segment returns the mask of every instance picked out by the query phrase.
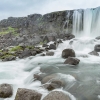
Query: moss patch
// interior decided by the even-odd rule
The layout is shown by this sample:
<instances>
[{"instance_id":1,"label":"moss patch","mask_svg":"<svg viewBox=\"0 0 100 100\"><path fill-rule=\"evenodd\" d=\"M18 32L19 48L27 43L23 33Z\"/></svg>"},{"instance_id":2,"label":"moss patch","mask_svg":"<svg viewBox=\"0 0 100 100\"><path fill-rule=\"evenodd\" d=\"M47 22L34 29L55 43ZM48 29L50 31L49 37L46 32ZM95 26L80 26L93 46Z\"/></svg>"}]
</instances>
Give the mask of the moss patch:
<instances>
[{"instance_id":1,"label":"moss patch","mask_svg":"<svg viewBox=\"0 0 100 100\"><path fill-rule=\"evenodd\" d=\"M11 47L10 51L16 51L23 50L23 48L19 46L16 46L12 48Z\"/></svg>"},{"instance_id":2,"label":"moss patch","mask_svg":"<svg viewBox=\"0 0 100 100\"><path fill-rule=\"evenodd\" d=\"M15 34L13 35L18 35L17 31L19 30L17 28L7 27L8 28L4 28L0 31L0 35L4 35L10 33Z\"/></svg>"},{"instance_id":3,"label":"moss patch","mask_svg":"<svg viewBox=\"0 0 100 100\"><path fill-rule=\"evenodd\" d=\"M3 59L11 57L13 57L13 55L7 54L1 57L0 58Z\"/></svg>"}]
</instances>

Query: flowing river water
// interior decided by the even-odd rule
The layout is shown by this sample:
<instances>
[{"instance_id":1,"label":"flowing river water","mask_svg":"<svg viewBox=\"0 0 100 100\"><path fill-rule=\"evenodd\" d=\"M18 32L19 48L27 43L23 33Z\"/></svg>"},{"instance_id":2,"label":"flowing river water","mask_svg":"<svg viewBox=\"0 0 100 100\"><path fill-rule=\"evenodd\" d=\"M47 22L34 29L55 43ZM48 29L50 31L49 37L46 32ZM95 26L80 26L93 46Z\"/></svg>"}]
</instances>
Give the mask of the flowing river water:
<instances>
[{"instance_id":1,"label":"flowing river water","mask_svg":"<svg viewBox=\"0 0 100 100\"><path fill-rule=\"evenodd\" d=\"M54 56L41 56L37 55L34 57L27 57L29 58L14 61L4 62L0 62L0 84L4 83L8 83L12 85L13 87L13 95L11 98L1 99L0 100L14 100L16 93L17 89L20 88L26 88L36 90L41 93L44 95L42 96L44 96L50 92L48 91L42 87L41 86L41 82L39 81L34 81L34 79L33 75L37 73L42 73L40 72L40 68L42 68L47 69L47 73L49 74L58 73L59 77L65 80L66 82L66 86L63 88L58 89L66 92L71 98L71 100L100 100L100 56L89 55L88 53L94 50L94 46L97 44L100 44L100 40L95 39L96 36L99 36L100 32L99 30L100 30L99 26L100 26L99 8L95 9L97 10L92 9L88 10L84 10L84 15L83 19L80 17L82 17L80 11L75 11L73 16L74 21L73 26L73 34L77 35L75 39L63 41L63 43L59 44L56 50L50 50L53 51L55 53ZM71 48L74 49L77 58L80 59L80 63L76 66L75 66L64 64L65 58L64 60L61 56L63 50L67 48ZM83 28L82 28L81 32L80 29L81 23ZM82 19L83 21L83 25L82 23Z\"/></svg>"}]
</instances>

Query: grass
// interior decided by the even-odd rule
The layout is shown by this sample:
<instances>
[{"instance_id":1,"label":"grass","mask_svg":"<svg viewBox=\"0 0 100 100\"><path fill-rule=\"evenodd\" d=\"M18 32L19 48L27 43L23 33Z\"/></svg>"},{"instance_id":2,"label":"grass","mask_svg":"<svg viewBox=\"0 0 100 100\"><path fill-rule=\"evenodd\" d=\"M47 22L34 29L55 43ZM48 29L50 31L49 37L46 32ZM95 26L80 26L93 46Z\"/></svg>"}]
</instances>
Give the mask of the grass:
<instances>
[{"instance_id":1,"label":"grass","mask_svg":"<svg viewBox=\"0 0 100 100\"><path fill-rule=\"evenodd\" d=\"M10 33L15 34L13 35L17 35L17 32L15 31L19 30L17 28L7 27L8 28L3 28L1 32L0 30L0 35L4 35Z\"/></svg>"},{"instance_id":2,"label":"grass","mask_svg":"<svg viewBox=\"0 0 100 100\"><path fill-rule=\"evenodd\" d=\"M5 59L6 58L14 56L12 55L7 54L7 55L2 56L1 59Z\"/></svg>"},{"instance_id":3,"label":"grass","mask_svg":"<svg viewBox=\"0 0 100 100\"><path fill-rule=\"evenodd\" d=\"M18 46L16 46L12 48L11 47L10 51L15 51L22 50L22 47Z\"/></svg>"}]
</instances>

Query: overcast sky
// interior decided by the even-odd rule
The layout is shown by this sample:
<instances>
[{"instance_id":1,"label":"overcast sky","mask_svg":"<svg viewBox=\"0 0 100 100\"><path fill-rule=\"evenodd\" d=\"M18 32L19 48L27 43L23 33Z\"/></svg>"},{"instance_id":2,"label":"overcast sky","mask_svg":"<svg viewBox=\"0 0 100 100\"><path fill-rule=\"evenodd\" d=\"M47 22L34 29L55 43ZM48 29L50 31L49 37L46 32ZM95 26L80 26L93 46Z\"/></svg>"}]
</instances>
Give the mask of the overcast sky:
<instances>
[{"instance_id":1,"label":"overcast sky","mask_svg":"<svg viewBox=\"0 0 100 100\"><path fill-rule=\"evenodd\" d=\"M91 7L93 8L99 6L100 6L100 0L0 0L0 20L5 18L13 16L14 17L22 16L26 16L30 14L38 13L43 14L55 11L67 10L72 9L87 8L91 8Z\"/></svg>"}]
</instances>

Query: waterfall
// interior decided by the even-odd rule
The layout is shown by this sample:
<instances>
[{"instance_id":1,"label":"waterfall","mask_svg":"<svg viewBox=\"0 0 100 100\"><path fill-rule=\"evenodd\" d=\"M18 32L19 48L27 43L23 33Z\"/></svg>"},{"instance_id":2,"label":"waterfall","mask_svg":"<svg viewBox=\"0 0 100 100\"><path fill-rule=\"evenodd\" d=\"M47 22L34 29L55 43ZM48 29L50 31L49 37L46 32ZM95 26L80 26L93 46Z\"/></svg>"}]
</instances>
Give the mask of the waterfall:
<instances>
[{"instance_id":1,"label":"waterfall","mask_svg":"<svg viewBox=\"0 0 100 100\"><path fill-rule=\"evenodd\" d=\"M92 36L90 37L95 36L99 36L100 28L100 7L93 9L78 10L75 10L73 14L73 34L77 35L75 36L81 36L79 35L83 36L88 36L88 37Z\"/></svg>"},{"instance_id":2,"label":"waterfall","mask_svg":"<svg viewBox=\"0 0 100 100\"><path fill-rule=\"evenodd\" d=\"M75 10L73 14L73 33L76 35L80 32L82 31L82 14L80 9L80 11L76 10Z\"/></svg>"}]
</instances>

